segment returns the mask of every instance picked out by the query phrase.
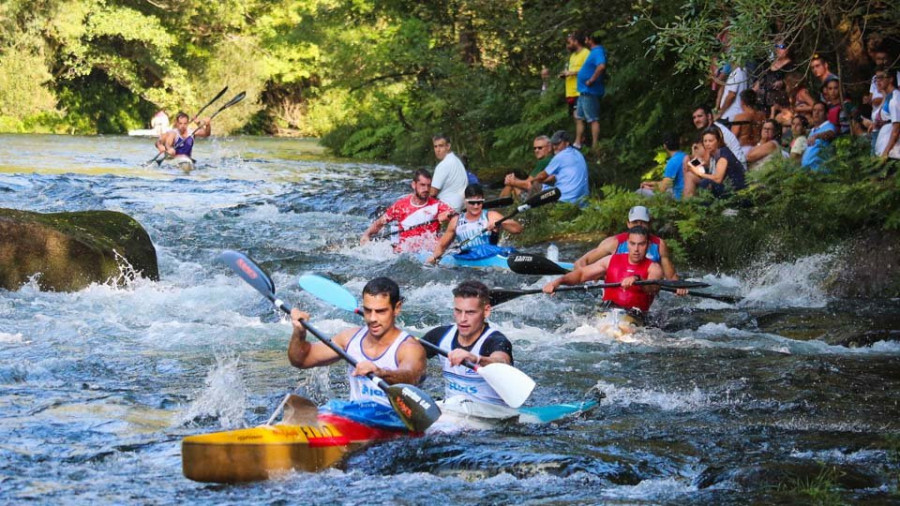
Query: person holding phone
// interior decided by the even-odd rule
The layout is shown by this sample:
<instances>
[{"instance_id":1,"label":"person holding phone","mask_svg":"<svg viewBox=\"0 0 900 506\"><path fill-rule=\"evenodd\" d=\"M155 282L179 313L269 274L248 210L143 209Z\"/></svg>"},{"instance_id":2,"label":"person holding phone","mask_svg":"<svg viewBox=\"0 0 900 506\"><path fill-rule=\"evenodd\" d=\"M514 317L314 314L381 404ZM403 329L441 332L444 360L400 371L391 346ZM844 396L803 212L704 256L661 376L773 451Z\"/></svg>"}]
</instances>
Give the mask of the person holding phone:
<instances>
[{"instance_id":1,"label":"person holding phone","mask_svg":"<svg viewBox=\"0 0 900 506\"><path fill-rule=\"evenodd\" d=\"M709 189L717 199L723 197L733 191L737 191L746 187L744 166L725 144L721 131L715 127L707 127L702 134L701 141L704 149L710 160L705 165L700 157L695 157L687 163L690 170L686 175L686 181L692 184L686 184L684 197L689 198L693 196L695 189ZM695 161L701 162L698 166Z\"/></svg>"}]
</instances>

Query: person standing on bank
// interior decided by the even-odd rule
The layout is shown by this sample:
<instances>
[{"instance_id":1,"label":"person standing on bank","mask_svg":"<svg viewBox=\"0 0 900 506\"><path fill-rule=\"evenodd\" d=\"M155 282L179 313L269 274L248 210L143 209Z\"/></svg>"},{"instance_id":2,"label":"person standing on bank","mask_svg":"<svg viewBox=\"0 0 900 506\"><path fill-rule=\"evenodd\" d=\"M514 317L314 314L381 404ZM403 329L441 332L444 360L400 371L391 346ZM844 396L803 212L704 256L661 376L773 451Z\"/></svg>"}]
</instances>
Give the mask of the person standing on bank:
<instances>
[{"instance_id":1,"label":"person standing on bank","mask_svg":"<svg viewBox=\"0 0 900 506\"><path fill-rule=\"evenodd\" d=\"M451 144L448 138L441 134L433 136L433 147L435 156L439 162L436 167L433 176L430 191L430 195L439 199L457 211L462 211L465 188L468 184L468 178L464 163L451 151Z\"/></svg>"},{"instance_id":2,"label":"person standing on bank","mask_svg":"<svg viewBox=\"0 0 900 506\"><path fill-rule=\"evenodd\" d=\"M590 125L592 140L592 150L596 150L599 139L600 129L599 121L600 107L600 99L605 95L605 75L607 67L606 51L600 43L600 37L594 34L586 39L587 46L591 51L577 75L577 85L579 93L576 110L576 119L580 118ZM580 149L581 139L576 139L575 149Z\"/></svg>"}]
</instances>

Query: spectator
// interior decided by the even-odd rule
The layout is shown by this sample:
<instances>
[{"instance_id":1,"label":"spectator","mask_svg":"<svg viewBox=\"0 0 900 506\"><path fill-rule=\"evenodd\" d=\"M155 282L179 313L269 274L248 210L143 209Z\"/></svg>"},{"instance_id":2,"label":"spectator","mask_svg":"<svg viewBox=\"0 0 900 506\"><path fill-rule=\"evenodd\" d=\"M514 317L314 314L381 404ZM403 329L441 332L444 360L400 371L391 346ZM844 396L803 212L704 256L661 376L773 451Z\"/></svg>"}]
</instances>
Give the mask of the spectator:
<instances>
[{"instance_id":1,"label":"spectator","mask_svg":"<svg viewBox=\"0 0 900 506\"><path fill-rule=\"evenodd\" d=\"M733 68L727 79L721 100L718 105L719 111L715 119L721 119L729 122L733 121L735 116L741 112L741 101L740 96L741 92L748 88L748 77L743 67L733 63Z\"/></svg>"},{"instance_id":2,"label":"spectator","mask_svg":"<svg viewBox=\"0 0 900 506\"><path fill-rule=\"evenodd\" d=\"M535 138L533 142L533 151L537 161L531 173L524 179L518 178L514 173L510 173L505 176L504 183L504 187L499 196L500 198L514 196L522 198L524 194L530 191L535 177L541 173L547 166L552 158L551 156L552 152L550 138L545 135L542 135Z\"/></svg>"},{"instance_id":3,"label":"spectator","mask_svg":"<svg viewBox=\"0 0 900 506\"><path fill-rule=\"evenodd\" d=\"M888 52L884 47L879 45L870 53L877 72L873 75L869 91L871 98L870 102L872 107L872 112L870 117L872 124L867 126L872 140L873 151L878 135L879 129L875 124L875 116L878 110L883 106L884 96L879 90L877 81L878 69L887 68L891 65L891 60ZM897 81L900 81L900 70L896 74Z\"/></svg>"},{"instance_id":4,"label":"spectator","mask_svg":"<svg viewBox=\"0 0 900 506\"><path fill-rule=\"evenodd\" d=\"M806 84L802 77L799 73L790 73L785 78L785 82L787 87L790 104L793 115L803 115L809 122L812 117L812 107L815 101Z\"/></svg>"},{"instance_id":5,"label":"spectator","mask_svg":"<svg viewBox=\"0 0 900 506\"><path fill-rule=\"evenodd\" d=\"M589 184L586 160L580 151L570 146L570 139L566 131L561 130L554 133L550 141L552 147L555 154L546 168L534 178L534 187L544 183L555 185L561 192L561 201L580 204L589 193L588 188Z\"/></svg>"},{"instance_id":6,"label":"spectator","mask_svg":"<svg viewBox=\"0 0 900 506\"><path fill-rule=\"evenodd\" d=\"M782 151L780 142L781 128L775 120L769 119L764 122L762 126L760 139L759 143L750 150L747 154L747 158L749 166L749 170L754 170L762 166L772 159L786 157L786 154Z\"/></svg>"},{"instance_id":7,"label":"spectator","mask_svg":"<svg viewBox=\"0 0 900 506\"><path fill-rule=\"evenodd\" d=\"M848 99L842 99L843 94L839 79L835 78L829 78L823 87L822 93L825 98L825 102L827 107L827 118L836 128L840 136L850 132L850 111L852 107Z\"/></svg>"},{"instance_id":8,"label":"spectator","mask_svg":"<svg viewBox=\"0 0 900 506\"><path fill-rule=\"evenodd\" d=\"M718 122L713 122L713 116L708 106L703 105L696 107L692 114L692 121L699 132L701 132L710 126L714 126L720 129L725 143L734 154L738 157L739 161L746 166L746 157L740 147L740 144L736 136L725 126ZM685 165L685 171L691 169Z\"/></svg>"},{"instance_id":9,"label":"spectator","mask_svg":"<svg viewBox=\"0 0 900 506\"><path fill-rule=\"evenodd\" d=\"M775 57L771 64L762 74L753 86L753 90L757 92L760 106L764 109L767 115L771 113L772 107L779 102L787 101L787 89L785 81L785 76L794 70L794 66L789 48L782 39L774 44Z\"/></svg>"},{"instance_id":10,"label":"spectator","mask_svg":"<svg viewBox=\"0 0 900 506\"><path fill-rule=\"evenodd\" d=\"M451 150L451 144L448 138L441 134L433 136L433 147L435 155L438 161L431 184L430 195L434 196L459 212L463 206L463 194L468 183L468 177L465 167L462 162Z\"/></svg>"},{"instance_id":11,"label":"spectator","mask_svg":"<svg viewBox=\"0 0 900 506\"><path fill-rule=\"evenodd\" d=\"M587 46L591 51L578 73L577 80L579 95L576 108L576 119L580 118L590 124L592 139L592 149L596 150L599 139L600 128L599 124L600 100L605 93L606 51L600 44L600 38L597 34L586 38ZM575 148L580 150L582 138L576 138Z\"/></svg>"},{"instance_id":12,"label":"spectator","mask_svg":"<svg viewBox=\"0 0 900 506\"><path fill-rule=\"evenodd\" d=\"M642 182L638 192L646 196L652 196L654 192L667 193L671 193L676 200L681 200L684 186L684 176L682 167L687 154L679 150L679 145L677 136L671 132L663 136L663 146L667 154L667 160L663 175L663 179L659 181L648 181Z\"/></svg>"},{"instance_id":13,"label":"spectator","mask_svg":"<svg viewBox=\"0 0 900 506\"><path fill-rule=\"evenodd\" d=\"M757 94L751 89L745 89L740 95L741 112L735 116L731 124L731 131L737 137L745 157L748 152L759 142L762 125L766 118L765 113L757 107Z\"/></svg>"},{"instance_id":14,"label":"spectator","mask_svg":"<svg viewBox=\"0 0 900 506\"><path fill-rule=\"evenodd\" d=\"M684 198L691 198L697 189L709 189L716 198L721 198L735 191L746 187L744 169L743 165L725 143L721 129L709 127L703 131L701 139L707 162L696 165L688 161L690 171L686 173L685 180Z\"/></svg>"},{"instance_id":15,"label":"spectator","mask_svg":"<svg viewBox=\"0 0 900 506\"><path fill-rule=\"evenodd\" d=\"M548 90L549 86L550 74L550 70L546 66L541 68L540 74L541 78L541 83L542 81L540 92L543 95Z\"/></svg>"},{"instance_id":16,"label":"spectator","mask_svg":"<svg viewBox=\"0 0 900 506\"><path fill-rule=\"evenodd\" d=\"M827 119L827 109L825 104L821 102L817 102L813 105L812 114L814 127L811 131L807 139L807 147L801 159L801 166L814 171L820 170L821 165L829 153L828 149L837 134L837 130L833 124Z\"/></svg>"},{"instance_id":17,"label":"spectator","mask_svg":"<svg viewBox=\"0 0 900 506\"><path fill-rule=\"evenodd\" d=\"M576 113L577 100L579 96L577 77L578 73L582 67L590 52L588 49L583 46L584 39L584 35L576 32L568 35L566 42L566 47L570 54L566 69L558 75L561 78L565 78L566 101L569 107L569 113L575 119L576 135L576 147L580 148L583 140L584 122Z\"/></svg>"},{"instance_id":18,"label":"spectator","mask_svg":"<svg viewBox=\"0 0 900 506\"><path fill-rule=\"evenodd\" d=\"M900 92L897 88L897 75L885 69L881 69L876 74L881 94L885 97L877 112L877 122L881 128L876 141L874 154L884 160L890 159L900 159L900 144L897 139L900 135Z\"/></svg>"},{"instance_id":19,"label":"spectator","mask_svg":"<svg viewBox=\"0 0 900 506\"><path fill-rule=\"evenodd\" d=\"M829 64L820 54L814 54L810 62L810 70L816 78L819 84L820 88L819 100L824 102L825 98L822 92L826 83L830 79L839 79L837 75L833 74L830 70Z\"/></svg>"},{"instance_id":20,"label":"spectator","mask_svg":"<svg viewBox=\"0 0 900 506\"><path fill-rule=\"evenodd\" d=\"M806 137L809 127L809 123L805 116L798 115L793 118L791 123L792 139L790 145L790 157L794 160L800 161L807 146L807 137Z\"/></svg>"}]
</instances>

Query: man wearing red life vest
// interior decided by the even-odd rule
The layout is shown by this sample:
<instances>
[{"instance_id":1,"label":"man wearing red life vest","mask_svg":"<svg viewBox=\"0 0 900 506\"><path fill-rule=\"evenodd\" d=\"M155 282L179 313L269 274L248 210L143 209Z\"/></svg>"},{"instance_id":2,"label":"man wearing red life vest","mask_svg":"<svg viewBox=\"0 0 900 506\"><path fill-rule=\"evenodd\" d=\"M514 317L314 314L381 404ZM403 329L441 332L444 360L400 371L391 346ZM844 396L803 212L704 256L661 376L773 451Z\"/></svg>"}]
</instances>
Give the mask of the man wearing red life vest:
<instances>
[{"instance_id":1,"label":"man wearing red life vest","mask_svg":"<svg viewBox=\"0 0 900 506\"><path fill-rule=\"evenodd\" d=\"M621 287L604 289L603 299L626 310L636 309L647 313L659 289L659 285L635 285L635 282L643 280L659 280L663 278L662 266L646 257L651 235L647 229L639 226L628 229L627 253L618 253L607 256L592 264L575 270L546 284L543 288L544 293L552 294L561 285L576 285L604 277L604 283L621 283Z\"/></svg>"},{"instance_id":2,"label":"man wearing red life vest","mask_svg":"<svg viewBox=\"0 0 900 506\"><path fill-rule=\"evenodd\" d=\"M400 252L406 252L429 251L434 248L441 223L445 223L456 211L443 202L429 195L432 180L432 176L427 170L419 169L414 174L412 185L413 193L401 198L388 208L382 216L375 220L363 234L360 240L360 244L365 244L389 222L397 222L399 234L391 236L395 251Z\"/></svg>"}]
</instances>

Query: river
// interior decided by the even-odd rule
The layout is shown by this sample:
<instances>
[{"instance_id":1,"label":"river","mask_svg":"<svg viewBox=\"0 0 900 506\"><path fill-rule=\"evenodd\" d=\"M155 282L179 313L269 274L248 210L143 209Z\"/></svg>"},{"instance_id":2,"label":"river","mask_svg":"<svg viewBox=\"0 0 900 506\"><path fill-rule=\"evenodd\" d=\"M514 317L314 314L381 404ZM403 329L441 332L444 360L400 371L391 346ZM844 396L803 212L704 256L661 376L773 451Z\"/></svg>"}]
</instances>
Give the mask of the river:
<instances>
[{"instance_id":1,"label":"river","mask_svg":"<svg viewBox=\"0 0 900 506\"><path fill-rule=\"evenodd\" d=\"M639 332L636 343L618 343L592 330L593 295L524 296L496 307L490 320L514 341L516 364L539 384L529 403L540 404L581 400L597 389L607 395L598 410L551 425L505 425L489 430L441 433L373 446L349 458L341 467L316 474L288 473L266 482L235 486L194 483L181 475L180 439L188 435L263 423L290 390L320 401L346 395L343 365L312 372L292 369L285 356L291 325L216 258L224 248L247 252L272 273L282 299L306 308L319 328L332 333L359 322L352 316L318 302L297 288L297 276L311 272L331 277L356 292L374 275L388 275L399 281L406 298L401 324L417 334L451 319L451 288L461 280L476 277L497 288L533 288L545 280L505 272L423 267L412 258L396 256L384 242L358 246L357 239L377 208L408 192L409 169L329 158L312 141L253 138L217 138L197 142L198 168L190 174L141 166L155 153L146 138L0 135L0 207L46 212L106 209L131 214L147 229L158 251L160 282L129 275L73 293L44 292L34 281L0 296L0 503L159 503L452 504L533 504L784 503L801 502L897 504L900 463L900 300L838 300L822 292L820 285L834 258L827 253L784 264L758 262L744 272L725 275L679 266L683 274L712 283L712 292L743 296L739 305L662 294L655 307L657 327ZM443 391L436 361L423 388L437 396ZM562 260L573 260L587 245L560 245Z\"/></svg>"}]
</instances>

